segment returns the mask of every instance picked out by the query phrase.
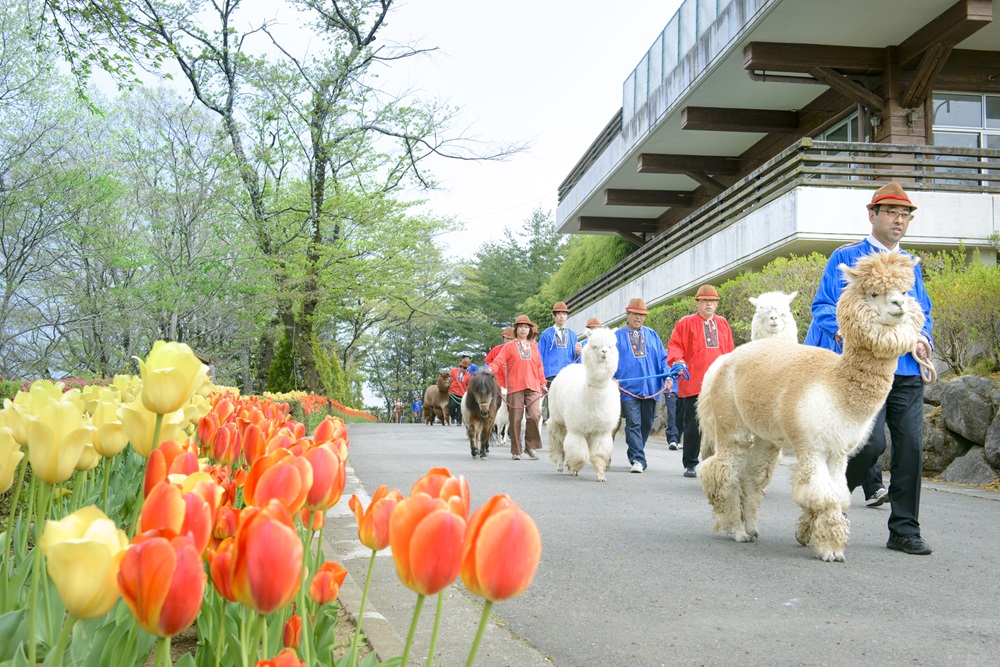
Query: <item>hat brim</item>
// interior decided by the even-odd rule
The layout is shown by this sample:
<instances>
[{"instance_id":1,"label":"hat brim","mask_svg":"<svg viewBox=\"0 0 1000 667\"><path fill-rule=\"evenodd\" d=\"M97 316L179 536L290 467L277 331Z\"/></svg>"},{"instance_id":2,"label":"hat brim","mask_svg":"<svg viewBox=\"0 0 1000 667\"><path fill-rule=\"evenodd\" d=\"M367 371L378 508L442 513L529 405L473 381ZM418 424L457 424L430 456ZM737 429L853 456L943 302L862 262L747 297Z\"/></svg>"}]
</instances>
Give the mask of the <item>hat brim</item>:
<instances>
[{"instance_id":1,"label":"hat brim","mask_svg":"<svg viewBox=\"0 0 1000 667\"><path fill-rule=\"evenodd\" d=\"M634 308L627 308L625 313L647 314L648 314L648 310L646 309Z\"/></svg>"},{"instance_id":2,"label":"hat brim","mask_svg":"<svg viewBox=\"0 0 1000 667\"><path fill-rule=\"evenodd\" d=\"M707 300L716 301L720 300L720 297L716 295L703 295L697 296L695 298L696 301L701 300Z\"/></svg>"},{"instance_id":3,"label":"hat brim","mask_svg":"<svg viewBox=\"0 0 1000 667\"><path fill-rule=\"evenodd\" d=\"M866 206L869 211L873 211L875 206L900 206L909 208L911 212L917 210L917 207L907 200L898 199L889 197L891 198L885 198L873 203L870 203Z\"/></svg>"}]
</instances>

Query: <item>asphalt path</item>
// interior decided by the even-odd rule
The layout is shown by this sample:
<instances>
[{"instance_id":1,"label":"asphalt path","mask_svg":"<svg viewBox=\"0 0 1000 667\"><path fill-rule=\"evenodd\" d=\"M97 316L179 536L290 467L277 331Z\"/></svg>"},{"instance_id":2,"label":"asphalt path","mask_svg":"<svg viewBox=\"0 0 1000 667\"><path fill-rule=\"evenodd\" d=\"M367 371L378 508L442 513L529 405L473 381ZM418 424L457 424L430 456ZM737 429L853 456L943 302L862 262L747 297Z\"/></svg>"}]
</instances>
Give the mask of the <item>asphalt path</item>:
<instances>
[{"instance_id":1,"label":"asphalt path","mask_svg":"<svg viewBox=\"0 0 1000 667\"><path fill-rule=\"evenodd\" d=\"M682 477L681 454L655 438L647 444L648 469L642 474L629 474L623 437L619 434L605 484L588 465L578 477L557 473L544 448L541 460L512 460L508 449L494 447L488 460L472 459L464 428L405 424L350 425L349 482L343 501L330 512L325 539L328 558L338 559L351 574L340 598L355 615L371 554L357 542L355 521L345 504L353 492L366 500L380 484L400 489L406 496L415 481L433 467L443 466L469 480L473 510L495 494L506 493L536 520L544 551L531 587L519 597L495 604L476 666L749 665L991 665L1000 653L1000 585L998 579L1000 493L925 481L921 506L922 534L935 550L931 556L912 556L886 549L888 506L867 509L858 490L848 513L852 534L844 563L823 563L793 538L798 509L790 497L791 458L784 458L770 485L760 513L758 542L741 545L712 530L713 521L698 480ZM398 583L388 549L377 557L363 626L382 660L400 654L417 597ZM482 605L458 582L443 595L442 625L433 663L448 666L465 664ZM425 665L437 598L426 600L409 664Z\"/></svg>"}]
</instances>

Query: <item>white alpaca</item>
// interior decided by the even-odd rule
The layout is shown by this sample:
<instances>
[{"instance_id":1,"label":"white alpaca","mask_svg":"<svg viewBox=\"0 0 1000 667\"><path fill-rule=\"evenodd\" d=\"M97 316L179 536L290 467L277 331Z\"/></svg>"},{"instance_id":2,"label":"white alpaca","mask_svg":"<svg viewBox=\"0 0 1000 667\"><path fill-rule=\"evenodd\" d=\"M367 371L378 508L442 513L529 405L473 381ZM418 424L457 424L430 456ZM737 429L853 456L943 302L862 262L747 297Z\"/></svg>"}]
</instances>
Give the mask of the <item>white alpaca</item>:
<instances>
[{"instance_id":1,"label":"white alpaca","mask_svg":"<svg viewBox=\"0 0 1000 667\"><path fill-rule=\"evenodd\" d=\"M757 297L750 297L749 301L756 309L752 322L751 341L767 338L778 338L794 342L798 342L796 322L790 310L790 304L798 292L788 294L778 291L764 293Z\"/></svg>"},{"instance_id":2,"label":"white alpaca","mask_svg":"<svg viewBox=\"0 0 1000 667\"><path fill-rule=\"evenodd\" d=\"M564 465L576 476L589 459L596 471L598 481L606 481L605 472L609 464L613 447L613 431L617 428L620 417L620 397L617 383L612 379L618 367L618 353L614 331L606 328L595 328L589 332L589 339L582 352L582 363L570 365L561 370L548 389L549 418L546 423L549 443L549 456L556 464L558 472L562 472Z\"/></svg>"},{"instance_id":3,"label":"white alpaca","mask_svg":"<svg viewBox=\"0 0 1000 667\"><path fill-rule=\"evenodd\" d=\"M793 477L792 498L802 509L795 536L803 546L812 541L818 557L826 562L842 561L850 530L844 513L851 502L845 475L848 456L863 444L891 387L898 357L914 349L925 318L917 302L905 293L913 286L915 261L902 254L883 252L862 258L854 268L840 267L848 283L837 305L837 318L844 343L844 354L773 338L751 342L716 360L707 371L697 405L700 425L707 442L714 444L716 454L706 457L697 472L717 522L714 530L724 530L740 542L754 541L758 535L757 516L766 488L780 459L781 448L793 450L799 462Z\"/></svg>"}]
</instances>

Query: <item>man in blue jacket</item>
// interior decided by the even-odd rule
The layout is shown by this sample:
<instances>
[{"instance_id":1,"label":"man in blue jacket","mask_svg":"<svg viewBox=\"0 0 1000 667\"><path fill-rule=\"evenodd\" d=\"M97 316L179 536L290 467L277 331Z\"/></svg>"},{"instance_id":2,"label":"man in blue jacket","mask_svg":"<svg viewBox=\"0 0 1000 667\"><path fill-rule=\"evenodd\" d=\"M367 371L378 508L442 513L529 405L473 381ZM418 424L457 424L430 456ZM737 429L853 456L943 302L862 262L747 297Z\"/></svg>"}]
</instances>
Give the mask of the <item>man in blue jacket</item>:
<instances>
[{"instance_id":1,"label":"man in blue jacket","mask_svg":"<svg viewBox=\"0 0 1000 667\"><path fill-rule=\"evenodd\" d=\"M577 334L565 326L569 316L570 312L565 303L561 301L554 304L552 308L553 325L542 332L537 343L542 360L545 378L549 386L558 373L566 366L572 364L582 350L582 346L577 342ZM547 397L543 403L543 417L548 420Z\"/></svg>"},{"instance_id":2,"label":"man in blue jacket","mask_svg":"<svg viewBox=\"0 0 1000 667\"><path fill-rule=\"evenodd\" d=\"M867 443L849 460L846 474L849 490L862 486L869 506L878 506L887 494L891 507L888 523L889 533L888 548L910 554L927 555L932 549L921 536L918 518L923 454L923 384L917 359L910 352L900 357L894 376L893 384L885 403L877 416ZM812 305L813 319L806 336L805 343L842 353L836 317L836 304L846 283L838 267L842 264L854 266L861 257L877 252L903 252L899 246L916 209L900 185L893 182L878 188L867 207L872 233L863 240L843 246L831 255ZM909 294L916 299L925 314L925 325L914 353L928 361L932 350L930 303L919 264L914 268L915 283ZM891 435L890 487L886 493L882 483L882 472L877 460L886 449L885 430L887 424Z\"/></svg>"}]
</instances>

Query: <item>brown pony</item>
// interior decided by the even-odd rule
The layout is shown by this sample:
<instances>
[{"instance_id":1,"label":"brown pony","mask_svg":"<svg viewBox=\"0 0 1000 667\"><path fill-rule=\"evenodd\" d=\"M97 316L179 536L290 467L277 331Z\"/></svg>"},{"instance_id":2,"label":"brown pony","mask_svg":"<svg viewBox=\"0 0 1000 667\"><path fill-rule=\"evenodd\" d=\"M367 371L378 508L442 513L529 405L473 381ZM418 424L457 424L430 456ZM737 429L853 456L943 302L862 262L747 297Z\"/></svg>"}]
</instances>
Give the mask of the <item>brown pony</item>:
<instances>
[{"instance_id":1,"label":"brown pony","mask_svg":"<svg viewBox=\"0 0 1000 667\"><path fill-rule=\"evenodd\" d=\"M462 417L470 443L472 457L487 458L490 438L495 418L501 403L501 394L499 385L493 373L486 367L473 374L462 402Z\"/></svg>"},{"instance_id":2,"label":"brown pony","mask_svg":"<svg viewBox=\"0 0 1000 667\"><path fill-rule=\"evenodd\" d=\"M449 390L451 379L449 369L443 369L437 377L435 384L428 387L425 391L423 402L424 413L424 420L427 425L433 425L436 417L441 419L442 425L450 425L450 420L448 408L449 400Z\"/></svg>"}]
</instances>

